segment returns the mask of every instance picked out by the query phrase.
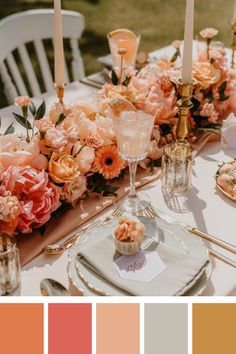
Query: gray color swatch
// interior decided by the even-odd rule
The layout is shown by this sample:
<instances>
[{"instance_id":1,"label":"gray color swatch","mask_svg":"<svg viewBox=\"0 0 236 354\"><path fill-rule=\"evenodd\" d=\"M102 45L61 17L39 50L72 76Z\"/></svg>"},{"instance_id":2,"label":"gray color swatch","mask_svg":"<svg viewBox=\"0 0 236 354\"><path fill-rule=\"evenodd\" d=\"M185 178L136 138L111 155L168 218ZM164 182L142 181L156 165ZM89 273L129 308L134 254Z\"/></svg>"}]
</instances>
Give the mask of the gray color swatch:
<instances>
[{"instance_id":1,"label":"gray color swatch","mask_svg":"<svg viewBox=\"0 0 236 354\"><path fill-rule=\"evenodd\" d=\"M188 354L188 308L187 304L145 304L145 354Z\"/></svg>"}]
</instances>

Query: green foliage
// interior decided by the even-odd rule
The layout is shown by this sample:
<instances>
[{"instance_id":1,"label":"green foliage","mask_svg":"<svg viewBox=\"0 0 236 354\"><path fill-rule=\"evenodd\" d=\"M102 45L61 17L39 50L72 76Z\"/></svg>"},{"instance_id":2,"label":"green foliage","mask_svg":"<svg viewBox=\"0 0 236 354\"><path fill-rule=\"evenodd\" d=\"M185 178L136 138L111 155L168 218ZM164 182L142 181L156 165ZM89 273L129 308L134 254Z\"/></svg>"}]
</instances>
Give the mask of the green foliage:
<instances>
[{"instance_id":1,"label":"green foliage","mask_svg":"<svg viewBox=\"0 0 236 354\"><path fill-rule=\"evenodd\" d=\"M45 114L46 110L46 105L44 100L41 105L40 105L36 111L35 116L35 120L39 120L43 118Z\"/></svg>"},{"instance_id":2,"label":"green foliage","mask_svg":"<svg viewBox=\"0 0 236 354\"><path fill-rule=\"evenodd\" d=\"M32 130L32 128L31 123L22 116L13 112L13 114L17 122L25 128Z\"/></svg>"},{"instance_id":3,"label":"green foliage","mask_svg":"<svg viewBox=\"0 0 236 354\"><path fill-rule=\"evenodd\" d=\"M14 122L10 124L4 133L4 135L13 134L15 131Z\"/></svg>"}]
</instances>

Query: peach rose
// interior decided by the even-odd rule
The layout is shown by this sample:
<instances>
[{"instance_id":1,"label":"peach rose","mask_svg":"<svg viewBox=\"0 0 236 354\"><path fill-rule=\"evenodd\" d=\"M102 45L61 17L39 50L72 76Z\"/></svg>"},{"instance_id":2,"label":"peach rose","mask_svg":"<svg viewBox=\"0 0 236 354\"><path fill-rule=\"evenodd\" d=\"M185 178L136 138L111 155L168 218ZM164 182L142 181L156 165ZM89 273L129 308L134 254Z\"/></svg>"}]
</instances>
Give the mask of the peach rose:
<instances>
[{"instance_id":1,"label":"peach rose","mask_svg":"<svg viewBox=\"0 0 236 354\"><path fill-rule=\"evenodd\" d=\"M31 101L30 97L26 96L20 96L16 98L15 99L15 105L22 107L27 107L31 102Z\"/></svg>"},{"instance_id":2,"label":"peach rose","mask_svg":"<svg viewBox=\"0 0 236 354\"><path fill-rule=\"evenodd\" d=\"M75 207L75 205L79 198L81 198L87 188L86 185L86 178L83 176L79 176L76 178L71 182L65 184L62 189L62 199L65 200L73 206Z\"/></svg>"},{"instance_id":3,"label":"peach rose","mask_svg":"<svg viewBox=\"0 0 236 354\"><path fill-rule=\"evenodd\" d=\"M40 149L43 154L50 155L52 151L53 152L62 152L68 144L68 140L66 136L64 131L55 127L52 127L47 130L45 135L43 139L39 138L39 143Z\"/></svg>"},{"instance_id":4,"label":"peach rose","mask_svg":"<svg viewBox=\"0 0 236 354\"><path fill-rule=\"evenodd\" d=\"M221 70L210 63L208 62L197 62L193 67L193 75L194 79L198 82L203 89L207 89L209 86L217 84L221 79L222 75L222 74Z\"/></svg>"},{"instance_id":5,"label":"peach rose","mask_svg":"<svg viewBox=\"0 0 236 354\"><path fill-rule=\"evenodd\" d=\"M101 116L102 115L97 115L97 117L95 121L96 127L96 135L97 135L103 140L103 144L105 145L114 143L116 140L115 134L114 131L113 121L109 116L105 117Z\"/></svg>"},{"instance_id":6,"label":"peach rose","mask_svg":"<svg viewBox=\"0 0 236 354\"><path fill-rule=\"evenodd\" d=\"M75 144L72 151L74 156L74 159L77 163L78 168L80 173L83 175L90 171L95 158L95 153L94 148L87 146L81 146L79 142Z\"/></svg>"},{"instance_id":7,"label":"peach rose","mask_svg":"<svg viewBox=\"0 0 236 354\"><path fill-rule=\"evenodd\" d=\"M219 31L213 28L206 28L200 31L200 33L201 37L205 39L211 39L218 34Z\"/></svg>"},{"instance_id":8,"label":"peach rose","mask_svg":"<svg viewBox=\"0 0 236 354\"><path fill-rule=\"evenodd\" d=\"M71 113L67 116L62 124L64 130L71 141L75 142L75 140L81 139L86 140L87 136L92 135L96 133L96 127L94 121L87 119L85 114L84 114L80 108L80 105L76 105L71 108Z\"/></svg>"},{"instance_id":9,"label":"peach rose","mask_svg":"<svg viewBox=\"0 0 236 354\"><path fill-rule=\"evenodd\" d=\"M76 178L77 178L79 174L79 170L78 165L75 159L70 155L64 152L60 153L53 153L49 161L48 168L48 169L50 176L54 182L59 183L67 183L72 181Z\"/></svg>"}]
</instances>

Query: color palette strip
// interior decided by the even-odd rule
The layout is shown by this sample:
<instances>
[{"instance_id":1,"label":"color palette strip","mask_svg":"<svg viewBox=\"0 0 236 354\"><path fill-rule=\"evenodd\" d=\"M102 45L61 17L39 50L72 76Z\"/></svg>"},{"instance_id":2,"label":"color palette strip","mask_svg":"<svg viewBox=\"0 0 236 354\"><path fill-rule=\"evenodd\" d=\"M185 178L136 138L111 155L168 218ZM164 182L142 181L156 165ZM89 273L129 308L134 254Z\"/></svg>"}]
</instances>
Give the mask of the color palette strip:
<instances>
[{"instance_id":1,"label":"color palette strip","mask_svg":"<svg viewBox=\"0 0 236 354\"><path fill-rule=\"evenodd\" d=\"M144 304L121 303L117 304L80 304L71 303L61 304L9 304L0 304L0 353L9 354L116 354L155 354L159 353L172 354L224 354L236 354L235 336L236 304L174 304L170 303ZM192 312L192 320L188 320ZM192 337L188 337L192 330ZM187 310L192 307L192 311ZM44 319L44 309L46 315Z\"/></svg>"}]
</instances>

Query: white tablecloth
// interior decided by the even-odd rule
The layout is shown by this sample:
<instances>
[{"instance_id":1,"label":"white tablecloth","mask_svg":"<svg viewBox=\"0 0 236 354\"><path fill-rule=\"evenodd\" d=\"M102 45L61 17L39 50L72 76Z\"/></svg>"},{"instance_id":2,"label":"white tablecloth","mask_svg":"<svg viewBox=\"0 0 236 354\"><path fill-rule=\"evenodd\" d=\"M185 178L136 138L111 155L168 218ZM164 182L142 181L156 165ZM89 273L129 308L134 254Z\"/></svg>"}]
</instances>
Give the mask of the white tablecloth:
<instances>
[{"instance_id":1,"label":"white tablecloth","mask_svg":"<svg viewBox=\"0 0 236 354\"><path fill-rule=\"evenodd\" d=\"M185 205L185 212L174 212L164 199L161 190L161 184L160 179L145 188L147 193L150 194L154 206L187 223L231 243L236 245L236 204L223 196L216 190L215 185L214 176L217 169L219 161L229 161L236 156L236 151L222 150L220 143L209 143L196 159L196 163L193 170L193 176L192 180L193 186L180 201L180 205ZM23 267L21 287L13 295L34 296L40 295L40 290L39 286L40 282L43 278L53 278L68 286L67 265L67 253L59 257L52 257L41 255ZM205 291L203 295L216 295L220 296L227 295L236 295L236 269L226 264L219 260L212 259L213 269L212 275ZM77 83L69 84L66 90L65 102L69 103L91 99L96 90L88 86ZM2 127L3 131L11 121L11 112L16 110L16 107L11 106L4 109L0 110L0 115L2 118ZM54 92L44 95L48 108L55 100L55 94ZM217 247L209 245L209 246L236 261L236 257ZM165 53L166 48L156 52L155 56ZM36 105L41 99L35 99Z\"/></svg>"}]
</instances>

